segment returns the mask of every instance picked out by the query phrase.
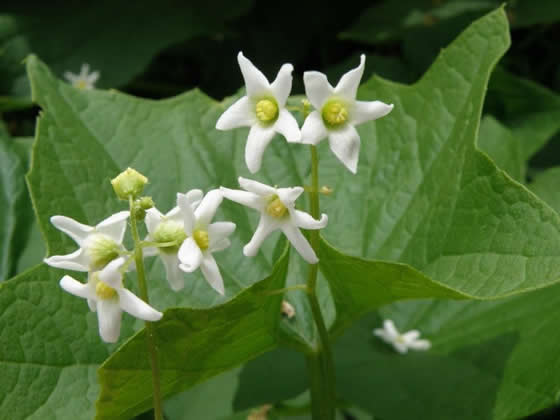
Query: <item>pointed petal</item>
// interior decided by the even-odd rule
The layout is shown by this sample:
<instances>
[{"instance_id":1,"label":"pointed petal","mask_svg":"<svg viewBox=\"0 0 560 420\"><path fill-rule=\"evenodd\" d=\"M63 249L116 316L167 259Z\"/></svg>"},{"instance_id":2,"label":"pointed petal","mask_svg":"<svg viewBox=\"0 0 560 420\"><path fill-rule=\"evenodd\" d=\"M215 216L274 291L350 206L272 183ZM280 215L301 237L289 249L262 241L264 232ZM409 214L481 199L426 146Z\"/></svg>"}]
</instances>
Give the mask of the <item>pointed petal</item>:
<instances>
[{"instance_id":1,"label":"pointed petal","mask_svg":"<svg viewBox=\"0 0 560 420\"><path fill-rule=\"evenodd\" d=\"M74 83L77 80L78 76L68 71L66 71L65 73L64 71L64 76L70 83Z\"/></svg>"},{"instance_id":2,"label":"pointed petal","mask_svg":"<svg viewBox=\"0 0 560 420\"><path fill-rule=\"evenodd\" d=\"M221 251L227 248L231 245L231 241L229 239L225 238L221 240L212 245L212 247L208 249L213 253Z\"/></svg>"},{"instance_id":3,"label":"pointed petal","mask_svg":"<svg viewBox=\"0 0 560 420\"><path fill-rule=\"evenodd\" d=\"M415 350L427 350L431 348L431 343L429 340L419 339L421 340L416 340L409 343L408 342L408 347Z\"/></svg>"},{"instance_id":4,"label":"pointed petal","mask_svg":"<svg viewBox=\"0 0 560 420\"><path fill-rule=\"evenodd\" d=\"M208 192L204 197L199 205L196 209L194 213L195 214L196 224L200 224L202 226L208 226L210 223L223 199L223 195L219 189L215 189Z\"/></svg>"},{"instance_id":5,"label":"pointed petal","mask_svg":"<svg viewBox=\"0 0 560 420\"><path fill-rule=\"evenodd\" d=\"M258 226L253 235L249 243L244 246L243 250L244 256L255 256L263 242L269 234L279 228L279 224L275 223L273 219L264 215L261 215Z\"/></svg>"},{"instance_id":6,"label":"pointed petal","mask_svg":"<svg viewBox=\"0 0 560 420\"><path fill-rule=\"evenodd\" d=\"M316 145L323 139L328 136L328 131L323 121L319 111L313 111L305 120L301 130L301 142L305 144L309 144Z\"/></svg>"},{"instance_id":7,"label":"pointed petal","mask_svg":"<svg viewBox=\"0 0 560 420\"><path fill-rule=\"evenodd\" d=\"M55 215L50 218L51 223L59 230L70 236L80 247L87 237L94 229L93 227L80 223L70 218L65 216Z\"/></svg>"},{"instance_id":8,"label":"pointed petal","mask_svg":"<svg viewBox=\"0 0 560 420\"><path fill-rule=\"evenodd\" d=\"M183 243L179 249L178 256L180 263L180 269L186 272L192 272L196 270L200 265L203 256L201 251L195 241L192 237L188 237Z\"/></svg>"},{"instance_id":9,"label":"pointed petal","mask_svg":"<svg viewBox=\"0 0 560 420\"><path fill-rule=\"evenodd\" d=\"M273 127L274 131L279 133L285 137L288 142L299 142L301 139L301 133L297 122L294 116L290 112L283 108L280 112L279 116Z\"/></svg>"},{"instance_id":10,"label":"pointed petal","mask_svg":"<svg viewBox=\"0 0 560 420\"><path fill-rule=\"evenodd\" d=\"M169 254L162 252L160 255L166 271L166 275L168 282L170 286L173 291L178 291L184 288L184 283L183 274L179 268L179 260L177 254Z\"/></svg>"},{"instance_id":11,"label":"pointed petal","mask_svg":"<svg viewBox=\"0 0 560 420\"><path fill-rule=\"evenodd\" d=\"M88 63L83 63L80 70L80 76L83 78L87 77L87 76L89 73L89 69L90 67Z\"/></svg>"},{"instance_id":12,"label":"pointed petal","mask_svg":"<svg viewBox=\"0 0 560 420\"><path fill-rule=\"evenodd\" d=\"M386 104L380 101L373 101L369 102L361 101L356 101L352 108L351 115L351 119L350 123L353 125L358 125L371 120L375 120L384 116L391 112L394 107L394 104Z\"/></svg>"},{"instance_id":13,"label":"pointed petal","mask_svg":"<svg viewBox=\"0 0 560 420\"><path fill-rule=\"evenodd\" d=\"M365 56L363 53L360 57L360 63L358 67L349 71L342 76L334 90L335 95L338 95L350 101L354 101L356 97L357 92L363 73L365 66Z\"/></svg>"},{"instance_id":14,"label":"pointed petal","mask_svg":"<svg viewBox=\"0 0 560 420\"><path fill-rule=\"evenodd\" d=\"M184 229L188 236L192 234L194 228L195 220L194 212L192 208L191 203L187 194L177 193L177 203L180 209L183 219Z\"/></svg>"},{"instance_id":15,"label":"pointed petal","mask_svg":"<svg viewBox=\"0 0 560 420\"><path fill-rule=\"evenodd\" d=\"M213 252L217 244L219 244L230 235L234 232L236 227L235 223L231 222L216 222L208 226L209 246L209 251Z\"/></svg>"},{"instance_id":16,"label":"pointed petal","mask_svg":"<svg viewBox=\"0 0 560 420\"><path fill-rule=\"evenodd\" d=\"M146 211L145 222L147 230L150 235L156 230L163 217L162 213L154 207L152 208L151 208Z\"/></svg>"},{"instance_id":17,"label":"pointed petal","mask_svg":"<svg viewBox=\"0 0 560 420\"><path fill-rule=\"evenodd\" d=\"M127 220L130 214L130 211L122 211L112 215L108 218L99 223L96 227L96 231L104 234L108 236L120 245L122 243L127 225Z\"/></svg>"},{"instance_id":18,"label":"pointed petal","mask_svg":"<svg viewBox=\"0 0 560 420\"><path fill-rule=\"evenodd\" d=\"M304 192L304 188L297 186L299 187L283 188L279 188L276 190L279 198L288 209L293 208L295 202L300 195Z\"/></svg>"},{"instance_id":19,"label":"pointed petal","mask_svg":"<svg viewBox=\"0 0 560 420\"><path fill-rule=\"evenodd\" d=\"M117 341L120 335L122 312L118 302L116 299L110 299L108 300L101 300L97 301L97 311L99 327L99 333L103 341L113 343Z\"/></svg>"},{"instance_id":20,"label":"pointed petal","mask_svg":"<svg viewBox=\"0 0 560 420\"><path fill-rule=\"evenodd\" d=\"M373 330L373 334L376 336L380 337L382 340L387 342L388 341L388 337L386 331L382 328L377 328Z\"/></svg>"},{"instance_id":21,"label":"pointed petal","mask_svg":"<svg viewBox=\"0 0 560 420\"><path fill-rule=\"evenodd\" d=\"M271 89L278 104L280 108L283 108L290 94L292 87L292 79L293 65L288 63L283 64L279 71L275 80L271 85Z\"/></svg>"},{"instance_id":22,"label":"pointed petal","mask_svg":"<svg viewBox=\"0 0 560 420\"><path fill-rule=\"evenodd\" d=\"M243 56L242 52L239 52L238 57L238 61L245 83L247 94L249 98L262 95L270 92L271 88L269 83L265 76L254 66L250 60Z\"/></svg>"},{"instance_id":23,"label":"pointed petal","mask_svg":"<svg viewBox=\"0 0 560 420\"><path fill-rule=\"evenodd\" d=\"M383 326L388 336L389 337L393 340L395 340L399 335L399 333L394 324L392 320L388 319L389 320L385 320Z\"/></svg>"},{"instance_id":24,"label":"pointed petal","mask_svg":"<svg viewBox=\"0 0 560 420\"><path fill-rule=\"evenodd\" d=\"M60 286L67 292L71 294L82 298L89 299L93 299L95 294L93 292L92 288L88 284L84 284L78 281L71 276L65 275L59 282Z\"/></svg>"},{"instance_id":25,"label":"pointed petal","mask_svg":"<svg viewBox=\"0 0 560 420\"><path fill-rule=\"evenodd\" d=\"M412 330L402 334L402 338L404 339L407 344L409 344L414 341L418 339L420 335L420 332L417 330Z\"/></svg>"},{"instance_id":26,"label":"pointed petal","mask_svg":"<svg viewBox=\"0 0 560 420\"><path fill-rule=\"evenodd\" d=\"M156 310L133 293L124 288L118 290L119 299L118 303L121 309L131 315L139 319L147 321L159 321L163 315L162 313Z\"/></svg>"},{"instance_id":27,"label":"pointed petal","mask_svg":"<svg viewBox=\"0 0 560 420\"><path fill-rule=\"evenodd\" d=\"M264 152L264 151L272 139L275 133L274 126L270 127L264 127L259 124L256 124L251 127L245 149L245 158L247 167L251 173L255 173L260 169Z\"/></svg>"},{"instance_id":28,"label":"pointed petal","mask_svg":"<svg viewBox=\"0 0 560 420\"><path fill-rule=\"evenodd\" d=\"M109 263L100 271L98 273L99 280L103 281L112 287L117 288L121 286L122 274L120 270L126 260L124 257L119 257Z\"/></svg>"},{"instance_id":29,"label":"pointed petal","mask_svg":"<svg viewBox=\"0 0 560 420\"><path fill-rule=\"evenodd\" d=\"M297 227L306 229L310 230L314 230L324 228L327 224L328 220L328 216L323 213L320 220L316 220L309 214L305 212L298 210L294 209L291 213L292 221Z\"/></svg>"},{"instance_id":30,"label":"pointed petal","mask_svg":"<svg viewBox=\"0 0 560 420\"><path fill-rule=\"evenodd\" d=\"M346 123L346 126L338 130L330 131L329 138L329 145L331 150L340 161L354 174L357 172L360 147L360 138L358 133L352 125Z\"/></svg>"},{"instance_id":31,"label":"pointed petal","mask_svg":"<svg viewBox=\"0 0 560 420\"><path fill-rule=\"evenodd\" d=\"M220 190L225 198L243 205L254 209L259 210L263 207L262 197L254 193L246 191L229 189L228 188L220 187Z\"/></svg>"},{"instance_id":32,"label":"pointed petal","mask_svg":"<svg viewBox=\"0 0 560 420\"><path fill-rule=\"evenodd\" d=\"M276 189L268 185L256 181L241 177L238 177L238 181L241 187L247 191L263 196L264 195L276 194Z\"/></svg>"},{"instance_id":33,"label":"pointed petal","mask_svg":"<svg viewBox=\"0 0 560 420\"><path fill-rule=\"evenodd\" d=\"M401 342L393 342L392 344L396 351L402 354L406 354L408 350L408 346L405 344Z\"/></svg>"},{"instance_id":34,"label":"pointed petal","mask_svg":"<svg viewBox=\"0 0 560 420\"><path fill-rule=\"evenodd\" d=\"M254 112L251 108L252 104L247 96L244 96L232 104L219 118L216 124L216 129L221 130L228 130L241 127L251 126L256 123L256 118Z\"/></svg>"},{"instance_id":35,"label":"pointed petal","mask_svg":"<svg viewBox=\"0 0 560 420\"><path fill-rule=\"evenodd\" d=\"M309 243L305 237L298 228L290 223L285 223L281 228L284 233L290 242L302 257L310 264L315 264L319 261L314 251Z\"/></svg>"},{"instance_id":36,"label":"pointed petal","mask_svg":"<svg viewBox=\"0 0 560 420\"><path fill-rule=\"evenodd\" d=\"M325 74L315 71L304 72L304 82L306 95L308 99L315 108L315 109L320 111L323 105L328 98L334 94L334 90L328 81Z\"/></svg>"},{"instance_id":37,"label":"pointed petal","mask_svg":"<svg viewBox=\"0 0 560 420\"><path fill-rule=\"evenodd\" d=\"M86 272L89 271L89 259L86 254L83 248L81 248L70 254L52 256L43 260L44 262L50 266L57 268L71 270Z\"/></svg>"},{"instance_id":38,"label":"pointed petal","mask_svg":"<svg viewBox=\"0 0 560 420\"><path fill-rule=\"evenodd\" d=\"M200 267L203 274L205 278L212 288L218 292L219 294L224 295L225 291L222 277L218 266L216 262L211 253L206 253L201 263Z\"/></svg>"},{"instance_id":39,"label":"pointed petal","mask_svg":"<svg viewBox=\"0 0 560 420\"><path fill-rule=\"evenodd\" d=\"M98 71L93 71L92 74L91 72L87 78L88 82L93 86L99 78L100 76L100 72Z\"/></svg>"}]
</instances>

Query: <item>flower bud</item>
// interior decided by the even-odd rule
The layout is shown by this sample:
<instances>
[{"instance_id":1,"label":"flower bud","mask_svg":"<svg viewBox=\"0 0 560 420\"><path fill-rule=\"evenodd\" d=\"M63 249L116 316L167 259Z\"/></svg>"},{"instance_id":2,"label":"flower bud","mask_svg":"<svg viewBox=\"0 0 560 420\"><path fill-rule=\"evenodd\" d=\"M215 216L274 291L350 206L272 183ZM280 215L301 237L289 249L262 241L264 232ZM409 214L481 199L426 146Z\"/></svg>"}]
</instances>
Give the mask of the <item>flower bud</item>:
<instances>
[{"instance_id":1,"label":"flower bud","mask_svg":"<svg viewBox=\"0 0 560 420\"><path fill-rule=\"evenodd\" d=\"M120 199L127 200L131 197L135 198L141 194L145 185L148 181L147 178L132 168L128 168L110 181L116 194Z\"/></svg>"}]
</instances>

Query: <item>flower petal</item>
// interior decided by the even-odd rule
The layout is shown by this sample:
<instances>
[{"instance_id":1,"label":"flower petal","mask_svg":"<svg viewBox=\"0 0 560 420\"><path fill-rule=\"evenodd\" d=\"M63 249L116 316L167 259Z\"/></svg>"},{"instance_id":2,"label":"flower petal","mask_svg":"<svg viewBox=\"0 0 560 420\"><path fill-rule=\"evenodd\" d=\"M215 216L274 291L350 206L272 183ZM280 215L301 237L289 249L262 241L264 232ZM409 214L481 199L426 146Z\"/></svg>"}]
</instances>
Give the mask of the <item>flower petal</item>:
<instances>
[{"instance_id":1,"label":"flower petal","mask_svg":"<svg viewBox=\"0 0 560 420\"><path fill-rule=\"evenodd\" d=\"M210 223L223 199L223 195L219 189L215 189L208 192L204 197L199 205L194 212L195 216L196 224L200 224L202 226L208 226Z\"/></svg>"},{"instance_id":2,"label":"flower petal","mask_svg":"<svg viewBox=\"0 0 560 420\"><path fill-rule=\"evenodd\" d=\"M420 335L420 332L417 330L412 330L402 334L402 336L403 340L408 344L418 339Z\"/></svg>"},{"instance_id":3,"label":"flower petal","mask_svg":"<svg viewBox=\"0 0 560 420\"><path fill-rule=\"evenodd\" d=\"M402 354L406 354L408 350L408 346L402 342L394 341L392 344L396 351Z\"/></svg>"},{"instance_id":4,"label":"flower petal","mask_svg":"<svg viewBox=\"0 0 560 420\"><path fill-rule=\"evenodd\" d=\"M50 218L51 223L59 230L70 236L80 247L88 236L94 229L93 227L80 223L71 218L64 216L59 215L55 215Z\"/></svg>"},{"instance_id":5,"label":"flower petal","mask_svg":"<svg viewBox=\"0 0 560 420\"><path fill-rule=\"evenodd\" d=\"M427 350L431 348L431 343L429 340L419 339L421 340L416 340L409 343L408 342L408 347L415 350Z\"/></svg>"},{"instance_id":6,"label":"flower petal","mask_svg":"<svg viewBox=\"0 0 560 420\"><path fill-rule=\"evenodd\" d=\"M117 341L120 335L120 331L122 315L121 309L117 300L113 299L109 299L107 300L101 300L97 301L97 313L99 326L99 333L103 341L113 343Z\"/></svg>"},{"instance_id":7,"label":"flower petal","mask_svg":"<svg viewBox=\"0 0 560 420\"><path fill-rule=\"evenodd\" d=\"M328 136L328 131L323 121L319 111L313 111L305 120L303 125L301 129L301 142L305 144L309 144L316 145L323 139Z\"/></svg>"},{"instance_id":8,"label":"flower petal","mask_svg":"<svg viewBox=\"0 0 560 420\"><path fill-rule=\"evenodd\" d=\"M249 179L241 177L238 177L238 181L241 187L247 191L263 196L272 194L276 194L276 189L268 185Z\"/></svg>"},{"instance_id":9,"label":"flower petal","mask_svg":"<svg viewBox=\"0 0 560 420\"><path fill-rule=\"evenodd\" d=\"M358 67L349 71L342 76L334 90L335 95L338 95L350 101L354 101L356 97L357 92L363 73L365 66L365 56L363 53L360 57L360 63Z\"/></svg>"},{"instance_id":10,"label":"flower petal","mask_svg":"<svg viewBox=\"0 0 560 420\"><path fill-rule=\"evenodd\" d=\"M251 173L255 173L260 169L264 152L264 151L272 139L275 133L274 126L270 127L264 127L259 124L256 124L251 127L245 149L245 158L247 167Z\"/></svg>"},{"instance_id":11,"label":"flower petal","mask_svg":"<svg viewBox=\"0 0 560 420\"><path fill-rule=\"evenodd\" d=\"M288 209L293 208L295 202L300 195L304 192L304 188L297 186L299 187L283 188L279 188L276 190L279 198L282 202Z\"/></svg>"},{"instance_id":12,"label":"flower petal","mask_svg":"<svg viewBox=\"0 0 560 420\"><path fill-rule=\"evenodd\" d=\"M198 206L202 200L204 196L203 191L199 189L193 189L188 191L185 195L186 195L186 199L191 205L192 210L194 211Z\"/></svg>"},{"instance_id":13,"label":"flower petal","mask_svg":"<svg viewBox=\"0 0 560 420\"><path fill-rule=\"evenodd\" d=\"M238 57L238 61L245 83L247 94L250 98L263 95L270 92L271 88L269 83L265 76L253 65L251 61L244 57L242 52L239 52Z\"/></svg>"},{"instance_id":14,"label":"flower petal","mask_svg":"<svg viewBox=\"0 0 560 420\"><path fill-rule=\"evenodd\" d=\"M133 293L127 289L123 288L118 290L117 290L119 297L118 303L121 309L133 316L139 319L147 321L159 321L163 315L162 313L156 310Z\"/></svg>"},{"instance_id":15,"label":"flower petal","mask_svg":"<svg viewBox=\"0 0 560 420\"><path fill-rule=\"evenodd\" d=\"M85 272L89 271L89 259L84 249L81 248L70 254L52 256L43 260L44 262L50 266L62 269L72 270Z\"/></svg>"},{"instance_id":16,"label":"flower petal","mask_svg":"<svg viewBox=\"0 0 560 420\"><path fill-rule=\"evenodd\" d=\"M328 216L323 213L320 220L316 220L309 214L305 212L295 209L290 212L291 213L292 221L297 227L306 229L310 230L314 230L323 228L327 225L328 221Z\"/></svg>"},{"instance_id":17,"label":"flower petal","mask_svg":"<svg viewBox=\"0 0 560 420\"><path fill-rule=\"evenodd\" d=\"M179 259L180 263L179 268L186 272L193 272L199 267L203 257L202 253L195 241L192 237L188 237L183 243L179 249L178 254Z\"/></svg>"},{"instance_id":18,"label":"flower petal","mask_svg":"<svg viewBox=\"0 0 560 420\"><path fill-rule=\"evenodd\" d=\"M173 253L169 253L161 252L160 256L163 263L166 271L166 275L168 282L170 286L173 291L178 291L184 288L184 282L183 275L179 267L179 260L177 254Z\"/></svg>"},{"instance_id":19,"label":"flower petal","mask_svg":"<svg viewBox=\"0 0 560 420\"><path fill-rule=\"evenodd\" d=\"M162 213L154 207L152 207L146 211L145 222L148 233L151 234L156 230L161 221L163 217Z\"/></svg>"},{"instance_id":20,"label":"flower petal","mask_svg":"<svg viewBox=\"0 0 560 420\"><path fill-rule=\"evenodd\" d=\"M216 128L219 130L228 130L241 127L251 126L257 122L253 110L251 110L251 103L248 97L244 96L232 104L219 118L216 124Z\"/></svg>"},{"instance_id":21,"label":"flower petal","mask_svg":"<svg viewBox=\"0 0 560 420\"><path fill-rule=\"evenodd\" d=\"M354 175L357 171L360 147L360 137L354 126L346 123L346 126L338 130L332 130L329 134L329 145L331 150L335 155Z\"/></svg>"},{"instance_id":22,"label":"flower petal","mask_svg":"<svg viewBox=\"0 0 560 420\"><path fill-rule=\"evenodd\" d=\"M371 120L375 120L384 116L391 112L394 107L394 104L386 104L380 101L373 101L369 102L363 101L356 101L352 108L351 115L351 119L350 123L354 125L358 125Z\"/></svg>"},{"instance_id":23,"label":"flower petal","mask_svg":"<svg viewBox=\"0 0 560 420\"><path fill-rule=\"evenodd\" d=\"M288 63L283 64L279 71L275 80L270 86L276 100L280 108L283 108L290 94L292 87L292 79L293 65Z\"/></svg>"},{"instance_id":24,"label":"flower petal","mask_svg":"<svg viewBox=\"0 0 560 420\"><path fill-rule=\"evenodd\" d=\"M327 99L334 94L334 89L330 84L325 74L315 71L304 72L304 82L306 95L308 99L315 108L316 110L320 110Z\"/></svg>"},{"instance_id":25,"label":"flower petal","mask_svg":"<svg viewBox=\"0 0 560 420\"><path fill-rule=\"evenodd\" d=\"M254 256L257 254L260 247L268 235L280 227L280 223L276 222L271 218L265 215L261 215L258 225L249 243L246 244L243 249L244 256Z\"/></svg>"},{"instance_id":26,"label":"flower petal","mask_svg":"<svg viewBox=\"0 0 560 420\"><path fill-rule=\"evenodd\" d=\"M209 251L213 252L216 245L220 243L235 231L236 225L232 222L218 222L210 224L208 227L209 245Z\"/></svg>"},{"instance_id":27,"label":"flower petal","mask_svg":"<svg viewBox=\"0 0 560 420\"><path fill-rule=\"evenodd\" d=\"M297 227L290 223L285 223L281 228L284 233L290 242L302 257L310 264L315 264L319 261L314 251L309 243L305 237Z\"/></svg>"},{"instance_id":28,"label":"flower petal","mask_svg":"<svg viewBox=\"0 0 560 420\"><path fill-rule=\"evenodd\" d=\"M74 83L78 78L79 76L76 75L68 71L66 71L65 73L64 71L64 76L70 83Z\"/></svg>"},{"instance_id":29,"label":"flower petal","mask_svg":"<svg viewBox=\"0 0 560 420\"><path fill-rule=\"evenodd\" d=\"M392 343L392 341L388 336L386 331L382 328L377 328L373 330L373 334L381 338L383 341Z\"/></svg>"},{"instance_id":30,"label":"flower petal","mask_svg":"<svg viewBox=\"0 0 560 420\"><path fill-rule=\"evenodd\" d=\"M222 277L218 266L214 258L210 253L206 253L201 263L200 267L203 274L205 278L212 288L218 292L219 294L224 295L225 291Z\"/></svg>"},{"instance_id":31,"label":"flower petal","mask_svg":"<svg viewBox=\"0 0 560 420\"><path fill-rule=\"evenodd\" d=\"M90 84L93 88L93 86L99 78L100 76L100 72L98 71L94 71L87 76L87 80Z\"/></svg>"},{"instance_id":32,"label":"flower petal","mask_svg":"<svg viewBox=\"0 0 560 420\"><path fill-rule=\"evenodd\" d=\"M299 142L301 139L301 134L298 123L293 115L285 109L282 109L279 114L279 116L273 127L274 131L279 133L285 137L288 142Z\"/></svg>"},{"instance_id":33,"label":"flower petal","mask_svg":"<svg viewBox=\"0 0 560 420\"><path fill-rule=\"evenodd\" d=\"M67 292L71 294L82 298L89 299L93 299L95 295L90 285L81 283L72 277L67 275L65 275L59 282L60 286Z\"/></svg>"},{"instance_id":34,"label":"flower petal","mask_svg":"<svg viewBox=\"0 0 560 420\"><path fill-rule=\"evenodd\" d=\"M213 253L221 251L227 248L231 245L231 241L229 239L225 238L221 240L212 245L212 247L208 250Z\"/></svg>"},{"instance_id":35,"label":"flower petal","mask_svg":"<svg viewBox=\"0 0 560 420\"><path fill-rule=\"evenodd\" d=\"M386 332L388 337L389 337L394 341L399 335L399 333L394 324L392 320L389 319L384 321L383 327Z\"/></svg>"},{"instance_id":36,"label":"flower petal","mask_svg":"<svg viewBox=\"0 0 560 420\"><path fill-rule=\"evenodd\" d=\"M83 63L80 70L80 76L83 78L87 77L87 76L89 73L89 69L90 67L88 63Z\"/></svg>"},{"instance_id":37,"label":"flower petal","mask_svg":"<svg viewBox=\"0 0 560 420\"><path fill-rule=\"evenodd\" d=\"M177 204L180 209L183 219L184 229L187 235L192 235L194 229L195 219L194 212L192 208L191 203L187 194L177 193Z\"/></svg>"},{"instance_id":38,"label":"flower petal","mask_svg":"<svg viewBox=\"0 0 560 420\"><path fill-rule=\"evenodd\" d=\"M220 187L220 190L225 198L243 205L260 211L263 206L262 197L254 193L246 191L229 189L230 188Z\"/></svg>"},{"instance_id":39,"label":"flower petal","mask_svg":"<svg viewBox=\"0 0 560 420\"><path fill-rule=\"evenodd\" d=\"M124 264L126 260L124 257L120 257L113 260L109 263L100 271L98 273L99 280L103 281L112 287L115 288L121 287L122 275L120 269Z\"/></svg>"},{"instance_id":40,"label":"flower petal","mask_svg":"<svg viewBox=\"0 0 560 420\"><path fill-rule=\"evenodd\" d=\"M99 223L96 227L96 231L104 234L108 236L112 239L119 244L121 244L123 240L127 225L127 220L130 214L130 211L122 211L112 215L108 218Z\"/></svg>"}]
</instances>

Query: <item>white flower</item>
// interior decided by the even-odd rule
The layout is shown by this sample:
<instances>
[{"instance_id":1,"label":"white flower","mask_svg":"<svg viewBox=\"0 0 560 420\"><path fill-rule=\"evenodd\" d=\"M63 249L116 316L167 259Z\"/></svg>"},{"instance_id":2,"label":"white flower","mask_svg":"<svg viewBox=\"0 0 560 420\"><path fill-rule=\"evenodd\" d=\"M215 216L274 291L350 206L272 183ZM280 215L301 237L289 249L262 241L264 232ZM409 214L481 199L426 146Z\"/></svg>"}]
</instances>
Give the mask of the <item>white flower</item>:
<instances>
[{"instance_id":1,"label":"white flower","mask_svg":"<svg viewBox=\"0 0 560 420\"><path fill-rule=\"evenodd\" d=\"M217 122L216 128L220 130L227 130L240 127L251 127L245 149L245 157L247 166L251 173L257 172L260 168L264 151L276 132L284 136L288 142L299 142L301 138L300 130L296 119L284 107L291 91L293 66L289 64L282 65L274 82L270 84L265 76L239 51L238 61L245 83L247 95L238 100L223 113Z\"/></svg>"},{"instance_id":2,"label":"white flower","mask_svg":"<svg viewBox=\"0 0 560 420\"><path fill-rule=\"evenodd\" d=\"M311 264L318 263L318 258L307 240L298 228L311 229L320 229L326 226L328 219L327 214L322 214L321 219L317 220L307 213L295 209L294 202L304 191L303 187L283 188L276 188L251 180L239 177L239 184L246 191L229 189L224 187L220 188L226 198L259 211L261 215L257 228L250 242L244 247L243 251L246 256L252 256L256 255L264 239L275 230L281 229L288 239L304 259Z\"/></svg>"},{"instance_id":3,"label":"white flower","mask_svg":"<svg viewBox=\"0 0 560 420\"><path fill-rule=\"evenodd\" d=\"M402 334L399 333L392 320L385 320L383 328L375 329L373 330L373 334L379 337L386 342L392 345L395 349L397 351L402 354L407 353L408 349L417 350L428 350L431 346L430 340L419 339L420 333L418 330L412 330Z\"/></svg>"},{"instance_id":4,"label":"white flower","mask_svg":"<svg viewBox=\"0 0 560 420\"><path fill-rule=\"evenodd\" d=\"M75 74L68 71L64 72L64 77L75 87L79 89L85 90L89 90L93 89L96 82L99 79L100 75L99 71L94 71L89 74L89 64L85 63L81 65L81 70L79 74Z\"/></svg>"},{"instance_id":5,"label":"white flower","mask_svg":"<svg viewBox=\"0 0 560 420\"><path fill-rule=\"evenodd\" d=\"M145 221L148 233L147 240L153 242L165 243L170 242L177 242L177 246L161 247L150 247L145 249L146 256L159 254L164 265L168 281L172 290L178 291L184 288L184 279L179 267L178 251L182 243L187 237L184 228L184 218L178 206L177 206L164 215L155 208L151 208L146 211ZM193 210L198 206L203 195L202 191L197 189L189 191L185 195L186 199Z\"/></svg>"},{"instance_id":6,"label":"white flower","mask_svg":"<svg viewBox=\"0 0 560 420\"><path fill-rule=\"evenodd\" d=\"M129 211L121 211L102 221L94 227L82 224L68 217L57 215L50 218L51 222L55 227L68 235L78 244L80 248L74 252L66 255L54 256L45 259L44 262L51 266L59 268L80 271L96 271L100 270L110 262L118 257L125 251L122 243L126 228Z\"/></svg>"},{"instance_id":7,"label":"white flower","mask_svg":"<svg viewBox=\"0 0 560 420\"><path fill-rule=\"evenodd\" d=\"M356 173L360 146L360 137L355 126L370 120L374 120L387 115L393 108L393 104L389 105L379 101L365 102L356 100L356 96L365 65L365 56L361 55L360 66L344 74L335 88L332 87L323 73L312 71L304 73L304 82L307 97L315 109L306 119L301 131L303 143L317 145L323 138L328 137L330 148L335 155L352 173Z\"/></svg>"},{"instance_id":8,"label":"white flower","mask_svg":"<svg viewBox=\"0 0 560 420\"><path fill-rule=\"evenodd\" d=\"M212 254L231 246L228 237L235 229L236 225L231 222L220 222L210 223L223 199L222 195L219 190L211 190L204 197L194 211L188 195L177 193L177 203L183 218L184 230L187 236L178 251L179 263L179 268L186 272L192 272L199 268L207 281L218 293L224 295L224 284L219 268Z\"/></svg>"},{"instance_id":9,"label":"white flower","mask_svg":"<svg viewBox=\"0 0 560 420\"><path fill-rule=\"evenodd\" d=\"M70 294L87 299L91 310L97 312L98 319L99 333L103 341L112 343L118 340L120 333L122 310L135 317L147 321L157 321L161 319L162 313L156 310L125 288L122 283L122 274L120 270L125 261L123 256L112 261L100 271L90 273L87 284L83 284L70 276L66 275L60 280L60 286Z\"/></svg>"}]
</instances>

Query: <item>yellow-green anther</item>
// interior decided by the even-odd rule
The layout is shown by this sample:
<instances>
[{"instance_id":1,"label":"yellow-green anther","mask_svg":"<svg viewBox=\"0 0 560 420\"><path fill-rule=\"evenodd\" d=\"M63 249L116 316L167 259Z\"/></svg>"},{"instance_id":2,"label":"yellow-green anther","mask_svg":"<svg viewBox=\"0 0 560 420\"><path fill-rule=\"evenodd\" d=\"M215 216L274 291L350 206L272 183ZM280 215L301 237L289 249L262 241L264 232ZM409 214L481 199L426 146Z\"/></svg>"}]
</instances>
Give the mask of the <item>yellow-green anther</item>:
<instances>
[{"instance_id":1,"label":"yellow-green anther","mask_svg":"<svg viewBox=\"0 0 560 420\"><path fill-rule=\"evenodd\" d=\"M323 106L322 111L322 116L324 123L328 126L333 128L338 127L348 121L349 116L347 106L345 103L337 99L334 99L329 101Z\"/></svg>"},{"instance_id":2,"label":"yellow-green anther","mask_svg":"<svg viewBox=\"0 0 560 420\"><path fill-rule=\"evenodd\" d=\"M257 102L256 107L256 115L259 121L263 123L270 123L276 120L278 116L278 106L275 100L271 99L262 99Z\"/></svg>"},{"instance_id":3,"label":"yellow-green anther","mask_svg":"<svg viewBox=\"0 0 560 420\"><path fill-rule=\"evenodd\" d=\"M91 265L94 270L99 270L105 267L110 262L118 257L122 247L109 237L103 234L95 234L89 239L89 243L87 250Z\"/></svg>"},{"instance_id":4,"label":"yellow-green anther","mask_svg":"<svg viewBox=\"0 0 560 420\"><path fill-rule=\"evenodd\" d=\"M177 252L180 246L187 236L183 228L183 226L180 222L169 220L163 220L158 226L152 235L154 241L158 243L164 243L175 242L176 245L164 247L159 247L160 251L168 253L173 253Z\"/></svg>"},{"instance_id":5,"label":"yellow-green anther","mask_svg":"<svg viewBox=\"0 0 560 420\"><path fill-rule=\"evenodd\" d=\"M96 295L101 299L105 300L114 298L117 294L116 290L103 281L98 281L95 287Z\"/></svg>"},{"instance_id":6,"label":"yellow-green anther","mask_svg":"<svg viewBox=\"0 0 560 420\"><path fill-rule=\"evenodd\" d=\"M275 218L281 218L285 216L288 210L281 200L276 196L270 201L266 207L266 213L271 216Z\"/></svg>"},{"instance_id":7,"label":"yellow-green anther","mask_svg":"<svg viewBox=\"0 0 560 420\"><path fill-rule=\"evenodd\" d=\"M142 193L144 186L148 181L147 178L132 168L128 168L112 180L111 183L116 194L120 199L127 200L132 196L134 198L138 197Z\"/></svg>"},{"instance_id":8,"label":"yellow-green anther","mask_svg":"<svg viewBox=\"0 0 560 420\"><path fill-rule=\"evenodd\" d=\"M193 234L193 237L198 246L201 250L205 250L208 248L209 244L209 236L207 231L203 230L195 230Z\"/></svg>"}]
</instances>

